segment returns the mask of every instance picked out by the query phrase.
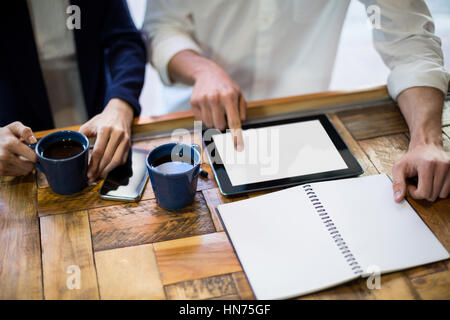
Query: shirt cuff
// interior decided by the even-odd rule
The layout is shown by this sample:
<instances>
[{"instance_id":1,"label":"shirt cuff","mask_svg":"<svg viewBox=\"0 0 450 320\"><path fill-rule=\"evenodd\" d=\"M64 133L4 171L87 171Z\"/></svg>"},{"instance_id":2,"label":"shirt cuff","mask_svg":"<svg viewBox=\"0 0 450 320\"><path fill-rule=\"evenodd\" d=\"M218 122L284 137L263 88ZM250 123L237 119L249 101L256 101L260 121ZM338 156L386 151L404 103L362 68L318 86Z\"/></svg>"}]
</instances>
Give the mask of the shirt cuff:
<instances>
[{"instance_id":1,"label":"shirt cuff","mask_svg":"<svg viewBox=\"0 0 450 320\"><path fill-rule=\"evenodd\" d=\"M191 39L183 35L177 35L163 40L156 45L153 49L153 64L159 73L160 77L162 81L165 85L171 85L173 84L169 77L168 68L169 61L179 52L185 50L191 50L201 54L202 52L199 46Z\"/></svg>"},{"instance_id":2,"label":"shirt cuff","mask_svg":"<svg viewBox=\"0 0 450 320\"><path fill-rule=\"evenodd\" d=\"M419 61L412 64L399 65L392 70L388 78L387 84L389 93L393 100L397 100L397 96L406 89L419 86L433 87L442 91L445 95L447 94L450 76L441 65L434 64L428 61Z\"/></svg>"}]
</instances>

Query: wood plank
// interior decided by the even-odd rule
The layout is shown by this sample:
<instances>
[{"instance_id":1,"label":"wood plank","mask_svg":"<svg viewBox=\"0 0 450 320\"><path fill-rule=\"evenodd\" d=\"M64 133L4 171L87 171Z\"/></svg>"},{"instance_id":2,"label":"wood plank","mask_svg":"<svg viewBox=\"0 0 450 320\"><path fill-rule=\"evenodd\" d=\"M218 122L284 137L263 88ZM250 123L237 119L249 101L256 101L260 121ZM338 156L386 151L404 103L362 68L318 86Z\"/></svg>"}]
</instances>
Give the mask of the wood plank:
<instances>
[{"instance_id":1,"label":"wood plank","mask_svg":"<svg viewBox=\"0 0 450 320\"><path fill-rule=\"evenodd\" d=\"M356 140L359 140L394 134L408 132L408 127L400 111L396 105L392 103L388 103L388 104L361 109L341 111L341 112L336 113L346 127Z\"/></svg>"},{"instance_id":2,"label":"wood plank","mask_svg":"<svg viewBox=\"0 0 450 320\"><path fill-rule=\"evenodd\" d=\"M186 281L242 271L240 264L225 233L220 232L216 233L169 241L156 243L154 245L158 264L162 277L163 284L166 285Z\"/></svg>"},{"instance_id":3,"label":"wood plank","mask_svg":"<svg viewBox=\"0 0 450 320\"><path fill-rule=\"evenodd\" d=\"M177 300L199 300L215 298L219 298L227 296L233 296L237 295L237 291L234 285L232 276L228 274L226 275L222 275L205 278L186 281L165 286L165 291L168 299Z\"/></svg>"},{"instance_id":4,"label":"wood plank","mask_svg":"<svg viewBox=\"0 0 450 320\"><path fill-rule=\"evenodd\" d=\"M407 150L409 142L405 134L397 134L388 136L380 137L359 141L361 147L379 172L388 174L392 179L392 167L402 156Z\"/></svg>"},{"instance_id":5,"label":"wood plank","mask_svg":"<svg viewBox=\"0 0 450 320\"><path fill-rule=\"evenodd\" d=\"M36 176L37 184L38 188L45 188L49 187L48 181L47 180L45 174L38 170L37 169Z\"/></svg>"},{"instance_id":6,"label":"wood plank","mask_svg":"<svg viewBox=\"0 0 450 320\"><path fill-rule=\"evenodd\" d=\"M165 299L163 286L160 277L152 244L145 245L101 251L95 253L95 261L96 265L101 299L115 300L120 299L134 300L141 299Z\"/></svg>"},{"instance_id":7,"label":"wood plank","mask_svg":"<svg viewBox=\"0 0 450 320\"><path fill-rule=\"evenodd\" d=\"M443 131L447 137L448 138L450 139L450 126L445 126L444 128L443 126Z\"/></svg>"},{"instance_id":8,"label":"wood plank","mask_svg":"<svg viewBox=\"0 0 450 320\"><path fill-rule=\"evenodd\" d=\"M248 281L246 276L244 272L237 272L232 274L233 280L240 298L244 300L253 300L256 298L255 297Z\"/></svg>"},{"instance_id":9,"label":"wood plank","mask_svg":"<svg viewBox=\"0 0 450 320\"><path fill-rule=\"evenodd\" d=\"M205 199L211 215L216 231L219 232L224 230L222 223L216 211L216 207L220 204L232 202L249 198L247 195L240 196L230 197L223 196L217 188L212 189L204 190L202 192Z\"/></svg>"},{"instance_id":10,"label":"wood plank","mask_svg":"<svg viewBox=\"0 0 450 320\"><path fill-rule=\"evenodd\" d=\"M450 198L445 199L441 199L433 203L427 201L421 200L415 200L409 197L408 198L409 202L419 214L420 216L440 241L446 248L450 252L450 207Z\"/></svg>"},{"instance_id":11,"label":"wood plank","mask_svg":"<svg viewBox=\"0 0 450 320\"><path fill-rule=\"evenodd\" d=\"M31 176L10 179L0 185L0 299L43 299L40 239L39 228L39 221L36 215L36 184L32 175Z\"/></svg>"},{"instance_id":12,"label":"wood plank","mask_svg":"<svg viewBox=\"0 0 450 320\"><path fill-rule=\"evenodd\" d=\"M89 210L89 214L93 241L94 251L102 250L120 247L132 246L210 233L215 232L214 225L202 194L198 192L193 203L188 207L178 210L167 210L160 207L157 203L155 199L144 201L100 208Z\"/></svg>"},{"instance_id":13,"label":"wood plank","mask_svg":"<svg viewBox=\"0 0 450 320\"><path fill-rule=\"evenodd\" d=\"M384 275L380 278L381 283L381 289L368 289L366 285L366 291L371 295L370 299L383 300L403 300L418 299L417 293L414 290L410 285L409 280L403 272L398 272L390 274ZM368 281L365 278L364 281Z\"/></svg>"},{"instance_id":14,"label":"wood plank","mask_svg":"<svg viewBox=\"0 0 450 320\"><path fill-rule=\"evenodd\" d=\"M99 299L96 273L94 263L88 216L86 210L74 213L41 217L42 258L44 279L44 293L46 299ZM77 273L72 265L79 269L80 281L80 289L68 287L69 278L76 276Z\"/></svg>"},{"instance_id":15,"label":"wood plank","mask_svg":"<svg viewBox=\"0 0 450 320\"><path fill-rule=\"evenodd\" d=\"M444 132L442 135L443 142L443 146L445 151L450 153L450 136L448 135ZM450 129L449 132L450 134Z\"/></svg>"},{"instance_id":16,"label":"wood plank","mask_svg":"<svg viewBox=\"0 0 450 320\"><path fill-rule=\"evenodd\" d=\"M125 203L125 202L105 200L101 199L99 195L99 191L102 183L100 182L95 185L90 186L79 192L71 195L60 195L55 193L49 188L38 188L38 213L40 217L51 215L85 210L113 205L117 205L119 203ZM141 200L153 199L155 197L150 183L147 183Z\"/></svg>"},{"instance_id":17,"label":"wood plank","mask_svg":"<svg viewBox=\"0 0 450 320\"><path fill-rule=\"evenodd\" d=\"M445 126L449 126L450 124L450 100L448 100L444 102L443 112L442 117L442 125Z\"/></svg>"},{"instance_id":18,"label":"wood plank","mask_svg":"<svg viewBox=\"0 0 450 320\"><path fill-rule=\"evenodd\" d=\"M363 168L364 172L362 176L378 174L377 170L373 164L369 159L366 154L352 136L343 123L339 117L335 114L330 114L329 117L334 126L358 161L362 168Z\"/></svg>"},{"instance_id":19,"label":"wood plank","mask_svg":"<svg viewBox=\"0 0 450 320\"><path fill-rule=\"evenodd\" d=\"M442 261L410 269L406 270L405 271L406 276L407 275L410 280L427 275L434 273L443 271L448 270L448 264L450 264L450 260L446 260L448 261Z\"/></svg>"},{"instance_id":20,"label":"wood plank","mask_svg":"<svg viewBox=\"0 0 450 320\"><path fill-rule=\"evenodd\" d=\"M411 280L412 285L422 299L433 299L446 300L450 299L450 270L446 270L444 271L427 275Z\"/></svg>"}]
</instances>

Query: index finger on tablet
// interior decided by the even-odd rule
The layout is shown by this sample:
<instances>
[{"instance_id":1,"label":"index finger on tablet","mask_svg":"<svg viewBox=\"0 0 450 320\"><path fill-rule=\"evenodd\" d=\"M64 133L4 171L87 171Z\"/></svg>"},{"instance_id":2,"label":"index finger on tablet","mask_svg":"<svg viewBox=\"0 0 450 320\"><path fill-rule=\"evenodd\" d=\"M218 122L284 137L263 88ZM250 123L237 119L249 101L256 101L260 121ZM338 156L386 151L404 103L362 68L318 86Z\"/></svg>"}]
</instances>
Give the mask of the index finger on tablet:
<instances>
[{"instance_id":1,"label":"index finger on tablet","mask_svg":"<svg viewBox=\"0 0 450 320\"><path fill-rule=\"evenodd\" d=\"M233 136L234 146L237 151L242 151L244 147L241 125L240 115L238 109L238 97L235 97L235 99L231 98L225 100L224 105L227 118L227 122Z\"/></svg>"}]
</instances>

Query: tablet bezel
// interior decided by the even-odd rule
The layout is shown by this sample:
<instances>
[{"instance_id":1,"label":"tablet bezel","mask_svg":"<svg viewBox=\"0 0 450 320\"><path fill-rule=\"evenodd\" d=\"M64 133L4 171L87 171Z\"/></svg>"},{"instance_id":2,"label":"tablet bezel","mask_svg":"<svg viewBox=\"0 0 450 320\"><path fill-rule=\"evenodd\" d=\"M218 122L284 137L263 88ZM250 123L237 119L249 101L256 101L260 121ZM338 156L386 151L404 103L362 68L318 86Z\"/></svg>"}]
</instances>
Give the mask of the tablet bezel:
<instances>
[{"instance_id":1,"label":"tablet bezel","mask_svg":"<svg viewBox=\"0 0 450 320\"><path fill-rule=\"evenodd\" d=\"M349 168L324 172L279 179L241 185L233 186L230 180L219 154L215 154L216 150L213 135L226 132L213 129L208 130L217 130L217 133L209 134L211 140L205 140L205 131L208 129L203 130L202 139L213 172L220 191L224 195L234 195L290 186L319 181L350 177L359 175L364 172L361 166L326 115L320 114L317 115L298 117L288 119L268 121L245 124L241 125L243 129L258 128L315 120L319 120L328 135L344 161ZM214 158L220 159L220 164L211 162L211 156L210 151L214 151Z\"/></svg>"}]
</instances>

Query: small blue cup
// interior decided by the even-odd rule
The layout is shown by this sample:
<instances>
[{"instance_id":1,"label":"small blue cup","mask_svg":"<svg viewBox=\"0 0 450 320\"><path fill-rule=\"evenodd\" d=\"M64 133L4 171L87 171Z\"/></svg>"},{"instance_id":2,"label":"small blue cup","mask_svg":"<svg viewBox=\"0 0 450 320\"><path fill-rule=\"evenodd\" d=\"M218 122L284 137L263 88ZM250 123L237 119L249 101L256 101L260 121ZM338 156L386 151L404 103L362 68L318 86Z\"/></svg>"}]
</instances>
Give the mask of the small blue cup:
<instances>
[{"instance_id":1,"label":"small blue cup","mask_svg":"<svg viewBox=\"0 0 450 320\"><path fill-rule=\"evenodd\" d=\"M48 182L52 190L56 193L64 195L71 194L78 192L87 186L87 178L89 141L85 135L75 131L66 130L52 133L43 137L34 147L39 160L36 165L46 176ZM51 159L43 156L44 150L53 143L59 141L69 141L67 140L78 141L83 147L83 151L80 153L72 157L61 159Z\"/></svg>"},{"instance_id":2,"label":"small blue cup","mask_svg":"<svg viewBox=\"0 0 450 320\"><path fill-rule=\"evenodd\" d=\"M150 179L158 204L162 207L169 210L174 210L184 208L193 202L195 196L201 161L200 147L196 145L191 146L179 143L169 143L160 146L154 149L148 154L146 163ZM191 169L177 173L168 173L162 172L151 165L160 157L171 155L173 160L179 157L193 160L193 166Z\"/></svg>"}]
</instances>

